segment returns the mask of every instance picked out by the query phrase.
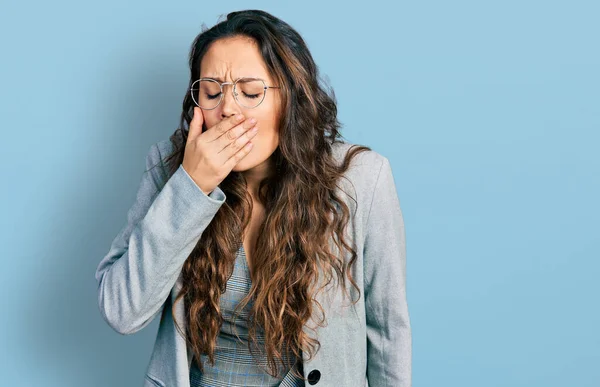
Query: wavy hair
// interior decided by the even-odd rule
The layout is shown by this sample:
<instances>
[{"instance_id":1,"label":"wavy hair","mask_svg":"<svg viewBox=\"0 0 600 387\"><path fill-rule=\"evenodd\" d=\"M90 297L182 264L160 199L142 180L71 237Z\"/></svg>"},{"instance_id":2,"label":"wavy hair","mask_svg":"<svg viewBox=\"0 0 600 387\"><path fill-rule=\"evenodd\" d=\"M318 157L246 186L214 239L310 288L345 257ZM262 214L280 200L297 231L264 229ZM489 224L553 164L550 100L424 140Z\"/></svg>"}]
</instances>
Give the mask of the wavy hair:
<instances>
[{"instance_id":1,"label":"wavy hair","mask_svg":"<svg viewBox=\"0 0 600 387\"><path fill-rule=\"evenodd\" d=\"M253 354L252 343L256 343L257 328L262 331L270 375L278 375L276 361L283 365L284 351L289 350L300 360L305 352L311 360L320 347L319 341L305 334L302 328L314 315L317 306L323 317L316 323L321 327L326 320L323 307L314 298L336 275L345 291L347 279L361 293L349 270L357 257L356 250L344 239L344 230L350 218L350 209L334 190L354 156L370 147L352 145L341 164L337 165L332 150L332 144L342 138L334 91L322 88L318 69L302 37L288 24L266 12L259 10L244 10L229 13L226 19L208 29L203 25L203 30L194 40L189 54L190 86L200 72L200 63L211 44L222 38L245 37L257 44L269 72L281 87L282 110L278 123L280 143L272 155L278 172L260 182L258 199L265 207L267 216L259 231L255 247L252 252L254 277L249 294L237 306L236 311L251 303L248 319L248 347ZM233 271L236 255L241 243L240 237L249 223L253 202L246 190L246 181L241 173L233 171L219 185L227 198L207 227L182 267L183 286L172 307L181 299L185 299L186 332L176 323L177 328L191 346L199 368L203 369L200 355L207 355L213 366L216 341L223 320L219 300ZM174 150L164 161L170 177L182 163L194 105L188 89L185 94L179 127L170 137ZM351 254L350 262L344 262L342 254L332 254L329 244L331 235L339 251L346 248ZM318 290L319 268L323 268L327 281Z\"/></svg>"}]
</instances>

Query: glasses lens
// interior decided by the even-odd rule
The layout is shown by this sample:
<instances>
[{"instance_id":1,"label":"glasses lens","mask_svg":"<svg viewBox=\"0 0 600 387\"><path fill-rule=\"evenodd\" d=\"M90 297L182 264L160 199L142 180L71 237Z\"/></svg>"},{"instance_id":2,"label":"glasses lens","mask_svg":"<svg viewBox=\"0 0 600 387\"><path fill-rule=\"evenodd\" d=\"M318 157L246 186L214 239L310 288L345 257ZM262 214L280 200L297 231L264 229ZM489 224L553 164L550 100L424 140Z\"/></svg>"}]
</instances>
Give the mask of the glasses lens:
<instances>
[{"instance_id":1,"label":"glasses lens","mask_svg":"<svg viewBox=\"0 0 600 387\"><path fill-rule=\"evenodd\" d=\"M204 109L211 109L216 107L220 100L221 96L221 91L219 83L215 81L209 80L202 80L196 82L192 85L191 92L192 97L195 103L200 107Z\"/></svg>"},{"instance_id":2,"label":"glasses lens","mask_svg":"<svg viewBox=\"0 0 600 387\"><path fill-rule=\"evenodd\" d=\"M238 103L244 107L249 108L257 107L263 100L265 96L265 85L263 81L254 79L242 78L236 84L234 92ZM194 102L200 107L204 109L213 109L218 105L222 97L220 85L217 81L209 80L195 81L190 90Z\"/></svg>"},{"instance_id":3,"label":"glasses lens","mask_svg":"<svg viewBox=\"0 0 600 387\"><path fill-rule=\"evenodd\" d=\"M247 108L253 108L259 105L263 100L265 96L265 83L261 80L247 79L241 78L236 84L236 96L239 103L243 106Z\"/></svg>"}]
</instances>

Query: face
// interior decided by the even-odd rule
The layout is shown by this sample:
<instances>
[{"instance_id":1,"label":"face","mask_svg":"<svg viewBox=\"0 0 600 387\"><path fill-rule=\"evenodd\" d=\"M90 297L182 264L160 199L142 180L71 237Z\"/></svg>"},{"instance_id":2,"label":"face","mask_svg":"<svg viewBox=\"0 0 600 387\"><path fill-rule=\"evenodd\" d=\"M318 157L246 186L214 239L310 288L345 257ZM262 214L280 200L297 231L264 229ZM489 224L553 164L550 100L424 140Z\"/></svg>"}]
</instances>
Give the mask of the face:
<instances>
[{"instance_id":1,"label":"face","mask_svg":"<svg viewBox=\"0 0 600 387\"><path fill-rule=\"evenodd\" d=\"M268 168L269 159L279 144L279 131L277 125L280 106L280 89L267 89L265 98L259 106L249 109L239 105L235 100L232 91L233 85L224 85L223 90L223 99L217 107L211 110L202 110L204 121L204 130L213 126L227 117L241 113L248 119L255 117L257 121L258 133L251 141L254 145L251 151L234 167L232 171L246 171L251 169L262 170ZM248 77L262 78L267 86L277 86L269 74L257 46L247 39L237 37L218 40L211 45L201 61L201 73L199 77L216 79L222 82L234 82L237 78Z\"/></svg>"}]
</instances>

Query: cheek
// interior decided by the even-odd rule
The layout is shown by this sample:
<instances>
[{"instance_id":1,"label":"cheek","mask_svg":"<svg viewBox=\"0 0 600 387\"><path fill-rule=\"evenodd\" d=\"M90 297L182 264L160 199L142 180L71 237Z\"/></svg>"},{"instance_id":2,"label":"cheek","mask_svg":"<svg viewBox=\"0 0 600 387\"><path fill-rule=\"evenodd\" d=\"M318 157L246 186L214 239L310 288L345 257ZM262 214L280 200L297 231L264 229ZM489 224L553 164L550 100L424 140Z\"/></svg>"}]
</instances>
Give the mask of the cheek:
<instances>
[{"instance_id":1,"label":"cheek","mask_svg":"<svg viewBox=\"0 0 600 387\"><path fill-rule=\"evenodd\" d=\"M268 153L274 150L278 146L279 142L279 134L277 129L272 125L266 126L259 123L259 127L257 135L252 139L260 149L260 153L264 152Z\"/></svg>"},{"instance_id":2,"label":"cheek","mask_svg":"<svg viewBox=\"0 0 600 387\"><path fill-rule=\"evenodd\" d=\"M277 117L273 113L272 109L270 109L263 114L258 115L254 116L258 119L258 135L257 133L258 140L263 142L268 143L278 142L279 137L278 122Z\"/></svg>"}]
</instances>

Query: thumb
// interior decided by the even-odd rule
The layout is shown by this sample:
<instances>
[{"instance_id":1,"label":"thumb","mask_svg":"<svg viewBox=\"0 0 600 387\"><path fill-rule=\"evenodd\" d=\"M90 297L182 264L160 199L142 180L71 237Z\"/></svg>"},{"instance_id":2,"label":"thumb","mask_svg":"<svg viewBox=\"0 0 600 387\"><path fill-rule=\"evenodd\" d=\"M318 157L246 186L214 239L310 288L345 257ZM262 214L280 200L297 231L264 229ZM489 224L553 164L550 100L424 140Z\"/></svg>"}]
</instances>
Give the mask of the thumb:
<instances>
[{"instance_id":1,"label":"thumb","mask_svg":"<svg viewBox=\"0 0 600 387\"><path fill-rule=\"evenodd\" d=\"M196 138L200 135L202 131L203 117L203 113L199 107L195 106L193 109L193 116L189 126L188 141L197 139Z\"/></svg>"}]
</instances>

